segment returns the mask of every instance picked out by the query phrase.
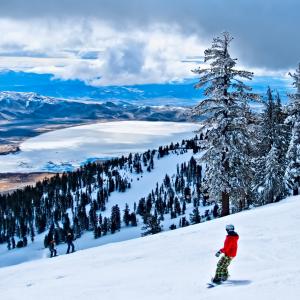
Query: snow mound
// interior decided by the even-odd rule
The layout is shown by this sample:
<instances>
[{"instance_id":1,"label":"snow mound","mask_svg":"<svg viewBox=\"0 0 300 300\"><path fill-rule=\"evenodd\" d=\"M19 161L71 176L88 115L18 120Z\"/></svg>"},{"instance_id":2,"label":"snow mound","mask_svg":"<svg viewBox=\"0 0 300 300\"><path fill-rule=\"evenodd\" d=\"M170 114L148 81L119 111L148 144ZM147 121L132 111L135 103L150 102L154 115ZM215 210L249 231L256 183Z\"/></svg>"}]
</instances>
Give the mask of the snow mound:
<instances>
[{"instance_id":1,"label":"snow mound","mask_svg":"<svg viewBox=\"0 0 300 300\"><path fill-rule=\"evenodd\" d=\"M284 201L197 225L192 226L151 236L79 251L69 255L46 260L38 260L18 265L0 269L0 282L1 298L6 299L74 299L170 299L175 300L190 299L227 299L234 300L273 299L299 299L300 295L299 249L300 245L300 196L288 198ZM224 226L228 223L234 223L240 236L238 256L234 259L230 267L231 282L207 290L206 284L214 272L217 260L214 255L222 245L225 234Z\"/></svg>"}]
</instances>

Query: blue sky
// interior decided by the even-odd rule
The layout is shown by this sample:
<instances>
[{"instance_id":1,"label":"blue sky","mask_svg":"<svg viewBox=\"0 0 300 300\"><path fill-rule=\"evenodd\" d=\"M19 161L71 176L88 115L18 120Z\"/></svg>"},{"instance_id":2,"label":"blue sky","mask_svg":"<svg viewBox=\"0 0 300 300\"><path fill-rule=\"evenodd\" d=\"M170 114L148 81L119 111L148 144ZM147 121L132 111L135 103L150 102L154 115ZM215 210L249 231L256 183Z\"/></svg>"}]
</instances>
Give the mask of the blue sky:
<instances>
[{"instance_id":1,"label":"blue sky","mask_svg":"<svg viewBox=\"0 0 300 300\"><path fill-rule=\"evenodd\" d=\"M193 105L203 97L202 90L196 90L192 87L197 81L197 79L191 79L180 82L149 84L132 85L124 86L97 86L99 87L90 86L79 80L68 80L54 79L52 74L41 74L7 71L9 72L0 72L0 91L35 92L44 95L63 98L74 99L80 99L85 98L99 101L120 100L128 101L141 104L142 103L152 105ZM277 90L285 103L287 92L292 90L292 80L279 77L260 76L256 76L250 84L254 91L262 95L266 93L267 87L270 85L273 90Z\"/></svg>"}]
</instances>

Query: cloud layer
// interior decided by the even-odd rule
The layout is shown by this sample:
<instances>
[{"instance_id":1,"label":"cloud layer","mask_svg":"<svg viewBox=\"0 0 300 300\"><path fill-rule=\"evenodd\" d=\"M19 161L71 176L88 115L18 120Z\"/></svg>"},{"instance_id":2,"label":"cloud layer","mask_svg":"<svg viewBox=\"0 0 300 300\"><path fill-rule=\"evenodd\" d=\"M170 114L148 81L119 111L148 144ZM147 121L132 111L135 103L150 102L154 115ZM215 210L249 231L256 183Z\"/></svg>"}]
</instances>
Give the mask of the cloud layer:
<instances>
[{"instance_id":1,"label":"cloud layer","mask_svg":"<svg viewBox=\"0 0 300 300\"><path fill-rule=\"evenodd\" d=\"M254 0L250 1L230 0L212 0L208 1L196 0L150 0L53 0L49 1L29 0L11 0L0 2L0 68L26 69L42 73L49 72L58 77L68 79L77 78L94 85L128 84L151 82L161 82L181 79L190 75L190 70L195 64L193 57L197 57L203 54L203 50L210 44L212 37L225 30L231 31L235 38L232 48L233 54L238 57L242 65L266 73L283 72L295 66L300 59L299 25L300 0Z\"/></svg>"}]
</instances>

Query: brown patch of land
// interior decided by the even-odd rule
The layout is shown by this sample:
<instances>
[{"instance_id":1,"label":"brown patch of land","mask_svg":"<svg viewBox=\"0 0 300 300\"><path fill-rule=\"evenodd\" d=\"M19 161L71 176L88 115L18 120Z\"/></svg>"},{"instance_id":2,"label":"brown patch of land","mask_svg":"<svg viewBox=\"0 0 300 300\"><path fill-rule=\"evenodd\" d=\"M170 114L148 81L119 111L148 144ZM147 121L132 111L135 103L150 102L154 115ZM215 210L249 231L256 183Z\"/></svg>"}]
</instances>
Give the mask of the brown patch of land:
<instances>
[{"instance_id":1,"label":"brown patch of land","mask_svg":"<svg viewBox=\"0 0 300 300\"><path fill-rule=\"evenodd\" d=\"M20 173L0 173L0 193L7 193L17 189L25 188L24 187L29 185L34 186L37 182L42 180L45 178L49 178L55 175L56 174L50 173L40 173L36 172L38 173L24 173L26 174Z\"/></svg>"},{"instance_id":2,"label":"brown patch of land","mask_svg":"<svg viewBox=\"0 0 300 300\"><path fill-rule=\"evenodd\" d=\"M5 145L0 145L0 155L5 155L11 153L15 153L19 151L20 151L20 149L18 145L3 144Z\"/></svg>"}]
</instances>

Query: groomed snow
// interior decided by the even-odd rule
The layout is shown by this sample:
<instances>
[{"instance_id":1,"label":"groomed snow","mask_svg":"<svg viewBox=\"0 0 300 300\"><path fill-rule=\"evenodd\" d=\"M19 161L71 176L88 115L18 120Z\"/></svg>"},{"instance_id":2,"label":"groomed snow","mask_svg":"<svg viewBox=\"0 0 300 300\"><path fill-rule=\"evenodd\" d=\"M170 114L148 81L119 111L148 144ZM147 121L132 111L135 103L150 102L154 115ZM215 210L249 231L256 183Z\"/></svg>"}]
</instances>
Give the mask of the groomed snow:
<instances>
[{"instance_id":1,"label":"groomed snow","mask_svg":"<svg viewBox=\"0 0 300 300\"><path fill-rule=\"evenodd\" d=\"M1 298L8 300L23 299L94 299L113 300L126 299L139 300L156 299L169 300L196 299L265 300L300 299L300 289L299 251L300 243L300 197L291 197L281 202L208 222L156 235L79 251L73 254L46 260L38 260L14 266L0 269L0 282ZM231 283L207 289L206 284L214 272L217 259L214 254L222 245L225 234L224 226L229 223L234 223L240 236L238 255L230 267Z\"/></svg>"},{"instance_id":2,"label":"groomed snow","mask_svg":"<svg viewBox=\"0 0 300 300\"><path fill-rule=\"evenodd\" d=\"M105 122L79 126L52 131L29 139L24 142L20 145L21 152L0 157L1 172L22 172L45 171L52 171L56 172L70 170L91 159L101 159L126 155L131 152L141 152L157 148L162 145L179 142L183 139L191 138L195 135L194 131L199 128L199 124L191 123L165 122L135 121L118 121L114 122Z\"/></svg>"}]
</instances>

